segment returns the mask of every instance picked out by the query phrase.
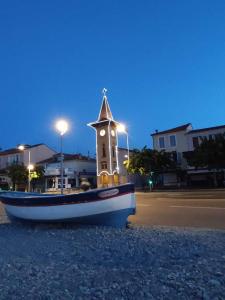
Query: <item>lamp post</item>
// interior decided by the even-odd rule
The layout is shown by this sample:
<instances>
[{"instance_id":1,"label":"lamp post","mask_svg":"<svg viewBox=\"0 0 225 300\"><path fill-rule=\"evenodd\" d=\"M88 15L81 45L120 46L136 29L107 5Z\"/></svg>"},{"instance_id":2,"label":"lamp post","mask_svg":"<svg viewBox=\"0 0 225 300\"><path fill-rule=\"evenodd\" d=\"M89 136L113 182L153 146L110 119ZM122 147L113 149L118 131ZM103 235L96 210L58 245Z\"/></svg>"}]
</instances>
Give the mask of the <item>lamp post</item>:
<instances>
[{"instance_id":1,"label":"lamp post","mask_svg":"<svg viewBox=\"0 0 225 300\"><path fill-rule=\"evenodd\" d=\"M30 177L31 173L31 172L34 168L34 166L33 165L29 163L28 168L28 192L32 191L31 190L31 183L30 185L31 181L31 175ZM30 155L30 150L29 152L29 157Z\"/></svg>"},{"instance_id":2,"label":"lamp post","mask_svg":"<svg viewBox=\"0 0 225 300\"><path fill-rule=\"evenodd\" d=\"M128 163L128 167L129 167L130 160L129 155L129 141L128 132L125 125L121 123L120 122L117 126L117 132L120 133L124 133L126 134L127 150L127 155L123 156L127 158ZM128 181L128 169L127 169L126 173L127 179Z\"/></svg>"},{"instance_id":3,"label":"lamp post","mask_svg":"<svg viewBox=\"0 0 225 300\"><path fill-rule=\"evenodd\" d=\"M127 150L127 154L128 166L129 164L129 155L130 157L129 152L129 141L128 132L125 125L121 123L117 125L117 132L121 133L125 133L126 134Z\"/></svg>"},{"instance_id":4,"label":"lamp post","mask_svg":"<svg viewBox=\"0 0 225 300\"><path fill-rule=\"evenodd\" d=\"M63 194L63 136L68 130L68 123L64 120L58 120L55 125L56 130L60 133L60 158L61 156L60 162L60 166L61 182L60 186L61 190L61 194Z\"/></svg>"},{"instance_id":5,"label":"lamp post","mask_svg":"<svg viewBox=\"0 0 225 300\"><path fill-rule=\"evenodd\" d=\"M31 153L29 149L28 151L28 167L27 165L28 173L28 191L29 193L31 189L30 188L31 184L30 186L31 180L31 172L34 168L34 166L35 165L31 164ZM19 150L24 151L26 149L24 145L20 145L18 148Z\"/></svg>"}]
</instances>

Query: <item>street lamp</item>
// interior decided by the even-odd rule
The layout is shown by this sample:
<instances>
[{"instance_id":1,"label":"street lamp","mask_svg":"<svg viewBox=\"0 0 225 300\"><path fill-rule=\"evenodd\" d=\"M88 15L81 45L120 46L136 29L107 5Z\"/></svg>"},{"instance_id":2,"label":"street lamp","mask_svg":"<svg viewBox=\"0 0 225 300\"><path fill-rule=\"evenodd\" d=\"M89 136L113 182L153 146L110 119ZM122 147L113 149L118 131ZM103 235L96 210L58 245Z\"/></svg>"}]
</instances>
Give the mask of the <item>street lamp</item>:
<instances>
[{"instance_id":1,"label":"street lamp","mask_svg":"<svg viewBox=\"0 0 225 300\"><path fill-rule=\"evenodd\" d=\"M28 151L28 167L27 165L28 173L28 192L30 192L30 188L31 178L30 174L33 169L34 169L34 165L32 164L31 163L31 154L29 149ZM24 151L26 149L24 145L19 145L18 148L19 150Z\"/></svg>"},{"instance_id":2,"label":"street lamp","mask_svg":"<svg viewBox=\"0 0 225 300\"><path fill-rule=\"evenodd\" d=\"M63 144L63 136L68 130L68 122L64 120L58 120L55 124L56 131L57 130L60 134L60 149L61 157L60 161L61 177L61 186L60 184L61 190L61 194L63 194L63 150L62 152Z\"/></svg>"},{"instance_id":3,"label":"street lamp","mask_svg":"<svg viewBox=\"0 0 225 300\"><path fill-rule=\"evenodd\" d=\"M128 132L125 125L121 123L120 122L117 126L117 132L120 133L124 133L126 134L127 142L127 152L128 166L129 164L129 141Z\"/></svg>"}]
</instances>

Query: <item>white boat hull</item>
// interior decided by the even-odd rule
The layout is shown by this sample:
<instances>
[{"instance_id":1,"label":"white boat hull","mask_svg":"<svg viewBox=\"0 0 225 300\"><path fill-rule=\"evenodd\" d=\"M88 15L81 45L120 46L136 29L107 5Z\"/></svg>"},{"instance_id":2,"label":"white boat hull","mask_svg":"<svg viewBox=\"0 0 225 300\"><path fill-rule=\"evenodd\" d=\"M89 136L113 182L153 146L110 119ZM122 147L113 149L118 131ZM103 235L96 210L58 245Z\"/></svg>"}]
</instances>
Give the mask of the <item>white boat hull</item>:
<instances>
[{"instance_id":1,"label":"white boat hull","mask_svg":"<svg viewBox=\"0 0 225 300\"><path fill-rule=\"evenodd\" d=\"M58 204L54 199L55 204L37 205L32 205L20 204L18 198L17 204L13 203L11 205L9 200L3 202L5 206L5 209L8 215L19 219L31 221L52 222L58 221L62 222L67 221L71 221L81 223L95 224L110 225L118 227L124 226L126 223L129 215L135 214L136 204L134 191L119 195L119 190L114 188L115 189L101 191L97 190L98 198L96 201L77 202L70 204L70 202L64 203L66 201L60 200L63 202ZM31 200L34 202L36 196L34 195ZM29 195L27 198L22 198L29 202ZM43 203L45 198L43 195L42 199ZM110 198L103 199L108 196ZM55 198L53 196L50 200Z\"/></svg>"},{"instance_id":2,"label":"white boat hull","mask_svg":"<svg viewBox=\"0 0 225 300\"><path fill-rule=\"evenodd\" d=\"M135 208L135 198L133 193L125 195L98 202L80 204L76 204L55 206L31 207L22 207L7 205L5 206L6 212L12 215L12 216L29 220L37 220L50 221L77 218L81 217L114 212L125 209L130 208Z\"/></svg>"}]
</instances>

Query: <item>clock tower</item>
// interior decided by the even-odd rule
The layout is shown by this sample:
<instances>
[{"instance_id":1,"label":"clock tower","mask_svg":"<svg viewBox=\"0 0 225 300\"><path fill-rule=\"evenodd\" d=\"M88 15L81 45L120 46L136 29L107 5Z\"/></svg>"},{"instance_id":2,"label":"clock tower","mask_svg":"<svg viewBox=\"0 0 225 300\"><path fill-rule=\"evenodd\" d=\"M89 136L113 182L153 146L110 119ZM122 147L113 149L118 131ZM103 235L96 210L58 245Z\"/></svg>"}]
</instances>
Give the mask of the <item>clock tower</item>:
<instances>
[{"instance_id":1,"label":"clock tower","mask_svg":"<svg viewBox=\"0 0 225 300\"><path fill-rule=\"evenodd\" d=\"M106 94L107 91L104 87L103 92L103 96L102 103L98 118L94 123L87 124L96 130L96 153L97 175L97 183L98 187L109 187L114 186L119 184L119 177L118 154L118 141L117 132L116 128L119 123L114 120L111 112Z\"/></svg>"}]
</instances>

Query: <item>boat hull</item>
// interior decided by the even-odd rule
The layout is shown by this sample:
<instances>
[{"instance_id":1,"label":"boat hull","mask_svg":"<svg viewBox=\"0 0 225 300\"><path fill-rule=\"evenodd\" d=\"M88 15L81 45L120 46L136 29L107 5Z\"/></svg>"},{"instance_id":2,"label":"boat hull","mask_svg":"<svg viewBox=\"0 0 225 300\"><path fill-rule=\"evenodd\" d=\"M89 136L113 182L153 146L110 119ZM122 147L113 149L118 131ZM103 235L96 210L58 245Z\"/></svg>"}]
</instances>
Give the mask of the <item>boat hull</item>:
<instances>
[{"instance_id":1,"label":"boat hull","mask_svg":"<svg viewBox=\"0 0 225 300\"><path fill-rule=\"evenodd\" d=\"M0 197L0 200L4 203L6 212L10 216L29 221L46 222L74 222L84 224L89 224L104 225L118 227L122 227L126 225L128 216L135 214L136 206L134 190L133 185L127 185L125 186L100 190L78 194L70 195L54 195L38 197L38 195L30 196L25 198L21 197L11 197L11 202L5 195L5 198Z\"/></svg>"}]
</instances>

